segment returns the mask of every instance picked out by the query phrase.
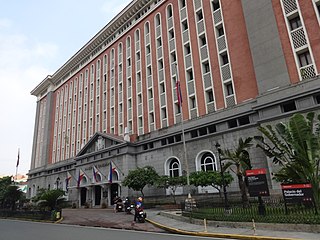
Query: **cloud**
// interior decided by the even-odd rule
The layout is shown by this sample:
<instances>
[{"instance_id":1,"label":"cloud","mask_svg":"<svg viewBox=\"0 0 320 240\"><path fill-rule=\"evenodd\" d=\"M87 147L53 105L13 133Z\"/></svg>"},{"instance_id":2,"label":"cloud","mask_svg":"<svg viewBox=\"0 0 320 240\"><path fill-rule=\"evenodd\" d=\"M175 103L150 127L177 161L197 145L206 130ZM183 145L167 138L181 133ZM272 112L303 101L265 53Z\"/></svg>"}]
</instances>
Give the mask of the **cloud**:
<instances>
[{"instance_id":1,"label":"cloud","mask_svg":"<svg viewBox=\"0 0 320 240\"><path fill-rule=\"evenodd\" d=\"M8 19L0 19L0 29L3 28L8 28L12 26L12 22Z\"/></svg>"},{"instance_id":2,"label":"cloud","mask_svg":"<svg viewBox=\"0 0 320 240\"><path fill-rule=\"evenodd\" d=\"M29 169L31 157L34 125L36 102L36 97L30 95L30 91L49 73L52 72L48 68L50 61L58 55L59 49L56 45L48 42L39 42L25 35L12 33L2 30L1 26L9 26L10 21L6 21L0 20L0 51L1 55L0 62L0 78L1 82L0 95L0 103L1 119L0 117L1 135L0 146L1 150L0 161L1 169L0 174L13 174L17 158L17 149L21 148L21 160L19 168L19 172L26 173Z\"/></svg>"}]
</instances>

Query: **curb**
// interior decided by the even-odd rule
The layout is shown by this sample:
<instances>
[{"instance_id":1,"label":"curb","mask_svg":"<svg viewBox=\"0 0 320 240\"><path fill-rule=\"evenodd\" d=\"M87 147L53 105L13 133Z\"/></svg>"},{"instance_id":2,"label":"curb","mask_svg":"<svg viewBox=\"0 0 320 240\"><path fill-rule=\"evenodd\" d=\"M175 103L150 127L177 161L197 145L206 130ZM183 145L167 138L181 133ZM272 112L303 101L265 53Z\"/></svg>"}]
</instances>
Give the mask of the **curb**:
<instances>
[{"instance_id":1,"label":"curb","mask_svg":"<svg viewBox=\"0 0 320 240\"><path fill-rule=\"evenodd\" d=\"M235 239L254 240L298 240L295 238L281 238L277 237L261 236L256 236L244 235L234 234L218 233L198 232L188 231L170 227L161 224L146 218L147 221L152 224L158 227L170 232L175 233L186 235L191 235L196 236L207 237L226 238Z\"/></svg>"}]
</instances>

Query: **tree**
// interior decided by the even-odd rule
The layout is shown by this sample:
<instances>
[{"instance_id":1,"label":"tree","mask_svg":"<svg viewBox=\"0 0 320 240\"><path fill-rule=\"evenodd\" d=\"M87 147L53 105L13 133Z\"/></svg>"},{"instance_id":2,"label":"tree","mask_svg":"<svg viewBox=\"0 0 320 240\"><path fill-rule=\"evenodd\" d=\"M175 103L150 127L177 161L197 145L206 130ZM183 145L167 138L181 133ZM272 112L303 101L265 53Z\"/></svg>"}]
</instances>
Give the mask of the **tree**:
<instances>
[{"instance_id":1,"label":"tree","mask_svg":"<svg viewBox=\"0 0 320 240\"><path fill-rule=\"evenodd\" d=\"M20 190L19 190L17 186L13 185L12 177L8 176L7 176L0 179L0 208L9 208L13 210L15 209L17 201L22 200L23 196L23 192Z\"/></svg>"},{"instance_id":2,"label":"tree","mask_svg":"<svg viewBox=\"0 0 320 240\"><path fill-rule=\"evenodd\" d=\"M41 189L33 200L37 202L39 207L42 208L50 210L57 209L61 207L65 202L66 201L64 197L65 192L63 190L59 189L55 189L51 190Z\"/></svg>"},{"instance_id":3,"label":"tree","mask_svg":"<svg viewBox=\"0 0 320 240\"><path fill-rule=\"evenodd\" d=\"M123 182L123 185L128 187L136 191L140 191L143 197L144 197L144 195L143 190L146 185L154 185L159 176L158 174L153 167L149 166L145 166L147 167L139 168L138 166L138 168L134 170L130 170L128 174L125 178Z\"/></svg>"},{"instance_id":4,"label":"tree","mask_svg":"<svg viewBox=\"0 0 320 240\"><path fill-rule=\"evenodd\" d=\"M312 111L305 116L299 113L292 116L287 123L279 123L274 126L268 125L264 127L260 126L258 129L264 136L256 136L257 143L257 147L261 148L268 157L272 159L273 163L277 164L280 168L278 172L274 173L274 179L282 183L311 183L316 204L316 208L320 203L320 191L319 187L320 181L319 171L320 155L320 116L319 114L315 120L315 114Z\"/></svg>"},{"instance_id":5,"label":"tree","mask_svg":"<svg viewBox=\"0 0 320 240\"><path fill-rule=\"evenodd\" d=\"M218 190L221 197L221 189L223 186L223 182L221 173L216 171L199 171L197 172L192 172L190 175L190 184L191 184L197 187L200 186L202 187L211 186ZM224 179L226 186L230 185L233 180L233 179L232 175L228 172L224 172Z\"/></svg>"},{"instance_id":6,"label":"tree","mask_svg":"<svg viewBox=\"0 0 320 240\"><path fill-rule=\"evenodd\" d=\"M176 197L175 199L176 194L175 194L178 187L182 186L187 184L187 181L186 176L171 177L166 175L163 175L158 178L156 182L157 187L160 188L170 189L172 191L173 201L174 199L174 204L176 204Z\"/></svg>"},{"instance_id":7,"label":"tree","mask_svg":"<svg viewBox=\"0 0 320 240\"><path fill-rule=\"evenodd\" d=\"M227 149L221 151L221 160L226 162L224 166L222 167L225 169L229 169L235 173L238 179L238 185L241 193L241 197L244 208L249 206L248 191L246 183L244 180L246 174L246 170L252 169L249 156L247 149L253 145L252 142L253 137L249 137L245 139L240 138L238 142L238 144L235 150L231 150Z\"/></svg>"}]
</instances>

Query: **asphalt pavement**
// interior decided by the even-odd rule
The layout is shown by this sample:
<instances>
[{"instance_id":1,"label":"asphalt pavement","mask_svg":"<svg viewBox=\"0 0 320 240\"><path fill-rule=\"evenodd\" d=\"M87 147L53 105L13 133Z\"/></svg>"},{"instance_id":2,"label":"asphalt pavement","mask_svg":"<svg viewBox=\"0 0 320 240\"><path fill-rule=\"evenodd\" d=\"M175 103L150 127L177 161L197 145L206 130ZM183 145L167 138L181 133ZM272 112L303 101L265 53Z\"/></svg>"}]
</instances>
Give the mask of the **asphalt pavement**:
<instances>
[{"instance_id":1,"label":"asphalt pavement","mask_svg":"<svg viewBox=\"0 0 320 240\"><path fill-rule=\"evenodd\" d=\"M301 231L291 230L299 228L288 228L282 231L276 230L279 224L273 225L268 225L268 227L259 227L263 225L255 224L245 227L240 225L226 226L212 222L202 221L190 222L190 219L181 216L181 212L172 210L170 211L164 211L152 209L147 209L147 222L143 223L137 223L133 222L133 215L122 212L115 213L112 209L63 209L62 213L63 219L58 223L65 224L80 225L84 226L101 227L123 229L153 232L170 232L197 236L218 237L232 239L269 239L286 240L293 239L316 240L320 240L320 233L310 232L307 228Z\"/></svg>"}]
</instances>

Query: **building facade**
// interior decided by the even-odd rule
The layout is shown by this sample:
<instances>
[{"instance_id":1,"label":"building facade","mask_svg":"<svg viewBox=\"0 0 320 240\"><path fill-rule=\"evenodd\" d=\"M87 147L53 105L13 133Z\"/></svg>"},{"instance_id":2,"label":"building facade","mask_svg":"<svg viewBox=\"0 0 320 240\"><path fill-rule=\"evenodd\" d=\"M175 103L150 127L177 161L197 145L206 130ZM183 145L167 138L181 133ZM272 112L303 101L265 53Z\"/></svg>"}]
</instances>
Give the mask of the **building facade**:
<instances>
[{"instance_id":1,"label":"building facade","mask_svg":"<svg viewBox=\"0 0 320 240\"><path fill-rule=\"evenodd\" d=\"M28 176L28 196L32 198L40 188L62 188L68 191L68 198L80 206L89 203L93 206L100 206L103 202L110 205L115 195L127 196L135 194L120 183L131 169L149 165L154 167L160 175L176 176L203 170L220 170L215 145L218 141L222 148L232 149L240 137L258 136L257 126L284 121L296 112L319 111L320 97L320 0L134 0L52 75L48 76L32 90L31 94L37 97L37 105L31 166ZM279 185L272 180L272 174L276 169L261 151L253 147L249 150L253 168L267 168L270 191L279 190ZM149 186L145 192L148 197L169 193ZM215 191L208 187L193 190L198 194ZM233 182L228 191L237 191L237 184ZM176 194L186 194L186 189L181 187Z\"/></svg>"}]
</instances>

